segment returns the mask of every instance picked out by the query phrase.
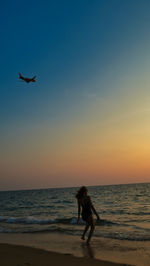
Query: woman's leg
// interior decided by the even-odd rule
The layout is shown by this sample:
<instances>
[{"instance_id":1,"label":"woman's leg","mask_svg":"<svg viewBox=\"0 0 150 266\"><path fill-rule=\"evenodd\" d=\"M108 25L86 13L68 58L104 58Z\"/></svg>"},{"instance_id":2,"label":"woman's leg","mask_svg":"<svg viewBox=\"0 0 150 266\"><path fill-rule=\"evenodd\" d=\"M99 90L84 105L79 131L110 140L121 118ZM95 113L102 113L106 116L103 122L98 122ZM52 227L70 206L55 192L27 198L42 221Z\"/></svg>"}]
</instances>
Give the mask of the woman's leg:
<instances>
[{"instance_id":1,"label":"woman's leg","mask_svg":"<svg viewBox=\"0 0 150 266\"><path fill-rule=\"evenodd\" d=\"M94 220L92 215L90 216L89 216L88 220L87 220L89 225L90 225L91 228L89 234L87 241L87 243L88 245L90 241L94 231L95 227L95 225Z\"/></svg>"},{"instance_id":2,"label":"woman's leg","mask_svg":"<svg viewBox=\"0 0 150 266\"><path fill-rule=\"evenodd\" d=\"M89 228L89 224L87 222L82 236L81 239L85 240L85 235Z\"/></svg>"}]
</instances>

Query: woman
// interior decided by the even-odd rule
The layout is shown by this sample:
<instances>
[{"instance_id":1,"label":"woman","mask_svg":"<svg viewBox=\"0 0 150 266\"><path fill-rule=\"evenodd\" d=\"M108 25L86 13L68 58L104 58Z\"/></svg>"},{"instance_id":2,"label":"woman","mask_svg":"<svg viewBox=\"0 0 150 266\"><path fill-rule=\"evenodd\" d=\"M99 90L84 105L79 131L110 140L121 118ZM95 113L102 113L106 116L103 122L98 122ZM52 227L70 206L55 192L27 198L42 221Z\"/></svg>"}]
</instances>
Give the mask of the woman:
<instances>
[{"instance_id":1,"label":"woman","mask_svg":"<svg viewBox=\"0 0 150 266\"><path fill-rule=\"evenodd\" d=\"M82 219L86 222L86 225L82 236L81 239L85 240L85 235L89 228L90 227L91 227L90 230L87 241L87 243L88 245L90 241L94 231L95 226L94 223L94 219L92 213L93 211L95 215L96 215L98 220L100 220L100 218L93 205L89 196L88 195L88 189L86 187L82 186L79 190L76 195L78 206L78 216L77 223L79 223L80 217L80 212L82 215ZM82 209L82 214L81 212L81 207Z\"/></svg>"}]
</instances>

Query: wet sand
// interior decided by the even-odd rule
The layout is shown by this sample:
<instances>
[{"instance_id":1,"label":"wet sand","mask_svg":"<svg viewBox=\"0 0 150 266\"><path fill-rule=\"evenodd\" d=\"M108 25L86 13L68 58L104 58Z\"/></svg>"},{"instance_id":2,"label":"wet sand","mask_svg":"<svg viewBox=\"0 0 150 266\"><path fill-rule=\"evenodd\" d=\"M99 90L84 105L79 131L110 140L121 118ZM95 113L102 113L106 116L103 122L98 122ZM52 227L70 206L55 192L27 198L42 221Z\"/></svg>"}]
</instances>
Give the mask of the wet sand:
<instances>
[{"instance_id":1,"label":"wet sand","mask_svg":"<svg viewBox=\"0 0 150 266\"><path fill-rule=\"evenodd\" d=\"M0 265L5 266L48 266L52 265L55 266L66 265L77 266L75 265L82 266L122 266L127 264L119 264L95 259L87 258L83 258L75 257L69 254L62 254L54 252L47 251L40 249L29 247L15 245L5 244L0 244Z\"/></svg>"},{"instance_id":2,"label":"wet sand","mask_svg":"<svg viewBox=\"0 0 150 266\"><path fill-rule=\"evenodd\" d=\"M41 250L46 253L41 254L57 254L57 257L61 257L61 255L68 254L67 257L70 256L74 258L86 260L87 265L93 265L93 262L97 261L106 261L113 262L113 264L98 264L101 265L127 265L146 266L150 265L150 241L143 242L139 241L131 241L123 240L123 241L111 239L93 237L90 246L87 246L85 242L81 240L79 236L74 236L62 234L49 233L41 234L34 233L30 234L24 233L26 234L4 233L0 233L0 243L14 245L18 247L25 247L29 248L27 252L27 258L32 257L32 253L29 249ZM11 258L12 251L9 247L6 252L2 252L3 244L0 249L1 250L0 257L0 266L11 265L19 266L24 265L28 265L25 263L32 263L25 260L21 262L15 262L18 264L10 264L14 262ZM43 256L42 261L44 261L43 266L48 265L44 263L47 260L43 257L46 255L41 255ZM3 256L3 263L1 263L1 257ZM52 265L56 265L57 261L55 264L49 264ZM15 252L18 252L16 248ZM2 255L5 253L5 256ZM17 257L17 255L14 256Z\"/></svg>"}]
</instances>

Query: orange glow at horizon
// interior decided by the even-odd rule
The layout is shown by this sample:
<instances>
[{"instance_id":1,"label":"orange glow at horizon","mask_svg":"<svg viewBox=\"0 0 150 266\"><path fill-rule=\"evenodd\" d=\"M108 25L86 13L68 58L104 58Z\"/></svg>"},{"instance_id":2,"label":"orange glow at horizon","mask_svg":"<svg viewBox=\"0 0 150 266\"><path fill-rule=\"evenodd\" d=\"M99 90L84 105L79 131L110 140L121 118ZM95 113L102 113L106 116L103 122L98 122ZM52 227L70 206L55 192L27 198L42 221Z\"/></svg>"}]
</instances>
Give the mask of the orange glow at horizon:
<instances>
[{"instance_id":1,"label":"orange glow at horizon","mask_svg":"<svg viewBox=\"0 0 150 266\"><path fill-rule=\"evenodd\" d=\"M149 161L150 155L150 110L148 107L148 94L142 97L142 91L134 102L132 96L130 100L123 95L118 95L117 104L115 99L97 100L88 106L81 116L57 125L53 127L47 123L40 125L32 125L24 132L15 129L14 138L11 131L10 134L8 145L2 144L2 152L0 170L2 176L6 176L11 184L11 182L21 187L26 185L34 187L66 186L79 185L83 183L88 185L139 182L150 182L150 165Z\"/></svg>"}]
</instances>

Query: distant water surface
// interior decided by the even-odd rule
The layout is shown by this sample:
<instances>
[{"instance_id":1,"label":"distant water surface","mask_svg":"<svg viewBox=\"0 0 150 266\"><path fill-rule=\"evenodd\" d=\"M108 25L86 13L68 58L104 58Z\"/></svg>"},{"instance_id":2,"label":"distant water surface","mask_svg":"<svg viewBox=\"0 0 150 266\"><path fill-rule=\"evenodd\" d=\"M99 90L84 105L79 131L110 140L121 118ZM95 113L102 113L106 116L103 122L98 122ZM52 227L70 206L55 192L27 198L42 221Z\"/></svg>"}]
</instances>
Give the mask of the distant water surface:
<instances>
[{"instance_id":1,"label":"distant water surface","mask_svg":"<svg viewBox=\"0 0 150 266\"><path fill-rule=\"evenodd\" d=\"M35 233L51 232L74 235L80 235L83 229L83 220L80 225L76 225L77 211L77 205L75 197L77 188L62 188L58 189L46 189L36 190L16 191L0 192L0 233ZM100 237L124 240L150 241L150 185L148 182L143 184L114 185L112 186L102 186L88 187L89 193L95 207L100 215L101 219L100 223L97 224L95 232L95 237Z\"/></svg>"}]
</instances>

